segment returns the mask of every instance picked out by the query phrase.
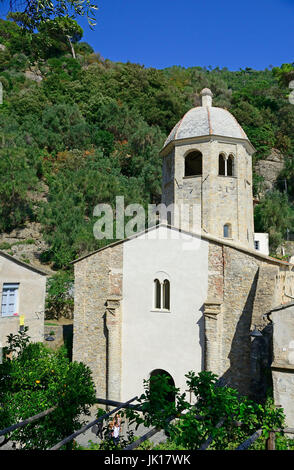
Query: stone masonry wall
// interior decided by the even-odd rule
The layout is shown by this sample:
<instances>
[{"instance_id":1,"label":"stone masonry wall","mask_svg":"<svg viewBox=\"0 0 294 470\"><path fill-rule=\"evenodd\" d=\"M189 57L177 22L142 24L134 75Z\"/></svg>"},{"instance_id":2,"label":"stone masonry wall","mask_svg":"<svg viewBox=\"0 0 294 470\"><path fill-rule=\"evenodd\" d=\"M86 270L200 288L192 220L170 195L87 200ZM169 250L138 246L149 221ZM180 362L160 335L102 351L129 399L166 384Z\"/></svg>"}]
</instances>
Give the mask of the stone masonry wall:
<instances>
[{"instance_id":1,"label":"stone masonry wall","mask_svg":"<svg viewBox=\"0 0 294 470\"><path fill-rule=\"evenodd\" d=\"M270 317L273 323L273 361L272 365L273 387L275 403L283 408L286 418L286 426L294 428L294 409L293 405L294 397L294 314L294 305L293 300L271 312Z\"/></svg>"},{"instance_id":2,"label":"stone masonry wall","mask_svg":"<svg viewBox=\"0 0 294 470\"><path fill-rule=\"evenodd\" d=\"M81 260L74 265L75 269L75 297L74 320L73 360L81 361L88 365L92 371L95 383L97 396L104 397L108 396L108 352L109 332L107 326L107 303L110 299L122 296L122 270L123 244L118 244L109 247ZM117 344L117 351L111 353L120 355L119 344Z\"/></svg>"},{"instance_id":3,"label":"stone masonry wall","mask_svg":"<svg viewBox=\"0 0 294 470\"><path fill-rule=\"evenodd\" d=\"M174 152L164 156L163 173L162 202L167 203L173 202L180 207L183 204L191 206L195 205L199 206L199 221L198 226L203 228L204 232L220 238L223 238L223 226L230 223L232 234L230 238L253 249L254 243L253 210L252 179L252 165L251 156L242 144L224 141L211 137L176 144ZM202 176L185 177L185 159L189 152L196 150L202 152ZM219 157L220 153L234 156L234 176L219 176ZM179 221L176 217L174 225L179 227ZM192 230L191 222L188 230ZM172 164L166 164L172 160ZM170 166L172 171L167 170Z\"/></svg>"},{"instance_id":4,"label":"stone masonry wall","mask_svg":"<svg viewBox=\"0 0 294 470\"><path fill-rule=\"evenodd\" d=\"M253 345L250 333L255 325L262 331L268 323L267 319L262 316L283 298L283 292L285 280L285 273L289 267L257 256L232 247L211 242L209 253L209 287L208 301L214 299L216 306L214 316L205 314L205 324L206 342L217 346L212 357L205 361L210 364L210 370L219 375L223 383L238 388L241 394L250 394L252 390L252 363ZM268 341L264 340L264 346L268 348ZM212 350L206 348L206 356ZM220 302L222 307L217 307ZM266 338L267 330L264 336Z\"/></svg>"}]
</instances>

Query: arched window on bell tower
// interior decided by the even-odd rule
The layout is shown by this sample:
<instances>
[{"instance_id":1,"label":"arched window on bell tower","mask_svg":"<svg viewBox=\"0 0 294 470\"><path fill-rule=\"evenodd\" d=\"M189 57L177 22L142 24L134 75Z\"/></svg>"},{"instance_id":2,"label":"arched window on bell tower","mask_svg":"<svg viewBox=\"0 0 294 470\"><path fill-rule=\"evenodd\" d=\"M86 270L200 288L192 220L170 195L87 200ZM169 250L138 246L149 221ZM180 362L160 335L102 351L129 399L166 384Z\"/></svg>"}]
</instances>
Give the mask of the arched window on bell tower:
<instances>
[{"instance_id":1,"label":"arched window on bell tower","mask_svg":"<svg viewBox=\"0 0 294 470\"><path fill-rule=\"evenodd\" d=\"M233 155L230 154L227 160L227 176L234 176L234 159Z\"/></svg>"},{"instance_id":2,"label":"arched window on bell tower","mask_svg":"<svg viewBox=\"0 0 294 470\"><path fill-rule=\"evenodd\" d=\"M226 159L224 154L220 154L219 157L219 175L221 176L225 176L226 174Z\"/></svg>"},{"instance_id":3,"label":"arched window on bell tower","mask_svg":"<svg viewBox=\"0 0 294 470\"><path fill-rule=\"evenodd\" d=\"M185 176L197 176L202 175L202 155L200 151L191 151L185 158Z\"/></svg>"},{"instance_id":4,"label":"arched window on bell tower","mask_svg":"<svg viewBox=\"0 0 294 470\"><path fill-rule=\"evenodd\" d=\"M234 176L234 157L231 153L227 158L222 152L220 155L219 153L219 176Z\"/></svg>"}]
</instances>

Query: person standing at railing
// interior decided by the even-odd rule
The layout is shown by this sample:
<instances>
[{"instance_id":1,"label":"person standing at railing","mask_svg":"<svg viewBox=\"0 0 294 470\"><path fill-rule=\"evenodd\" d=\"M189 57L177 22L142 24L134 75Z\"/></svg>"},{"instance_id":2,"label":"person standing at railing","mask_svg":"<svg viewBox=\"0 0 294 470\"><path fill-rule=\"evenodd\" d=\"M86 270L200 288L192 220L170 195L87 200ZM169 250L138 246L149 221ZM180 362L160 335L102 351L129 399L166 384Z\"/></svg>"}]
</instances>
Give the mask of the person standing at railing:
<instances>
[{"instance_id":1,"label":"person standing at railing","mask_svg":"<svg viewBox=\"0 0 294 470\"><path fill-rule=\"evenodd\" d=\"M111 433L112 439L114 444L117 445L119 444L120 435L121 425L121 419L119 414L117 413L116 413L113 420L111 428Z\"/></svg>"}]
</instances>

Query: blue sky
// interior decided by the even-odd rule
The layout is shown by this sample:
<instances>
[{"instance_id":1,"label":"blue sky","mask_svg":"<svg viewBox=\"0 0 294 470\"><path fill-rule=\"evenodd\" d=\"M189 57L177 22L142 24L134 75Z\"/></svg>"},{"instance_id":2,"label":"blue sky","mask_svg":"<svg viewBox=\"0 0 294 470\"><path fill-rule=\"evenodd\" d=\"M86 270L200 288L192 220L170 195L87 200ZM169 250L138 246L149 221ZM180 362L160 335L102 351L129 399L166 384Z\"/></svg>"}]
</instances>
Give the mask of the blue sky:
<instances>
[{"instance_id":1,"label":"blue sky","mask_svg":"<svg viewBox=\"0 0 294 470\"><path fill-rule=\"evenodd\" d=\"M114 61L139 63L149 67L162 68L174 65L189 66L211 66L227 67L231 70L248 67L261 70L271 65L278 66L286 62L293 62L294 40L294 0L248 0L241 2L230 0L148 0L148 2L140 0L98 0L99 9L96 14L97 24L94 31L90 30L85 19L78 21L84 29L84 40L91 44L94 49L104 57Z\"/></svg>"}]
</instances>

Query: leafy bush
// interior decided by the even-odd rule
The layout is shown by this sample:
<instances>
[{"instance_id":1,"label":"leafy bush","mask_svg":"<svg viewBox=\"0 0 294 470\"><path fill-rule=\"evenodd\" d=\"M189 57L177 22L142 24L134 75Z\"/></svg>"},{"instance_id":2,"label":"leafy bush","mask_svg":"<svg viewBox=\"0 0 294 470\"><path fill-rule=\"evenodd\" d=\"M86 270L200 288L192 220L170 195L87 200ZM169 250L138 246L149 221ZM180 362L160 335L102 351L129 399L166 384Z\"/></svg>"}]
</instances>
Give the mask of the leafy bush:
<instances>
[{"instance_id":1,"label":"leafy bush","mask_svg":"<svg viewBox=\"0 0 294 470\"><path fill-rule=\"evenodd\" d=\"M34 423L25 426L12 432L9 437L12 441L16 441L22 449L47 449L80 428L84 423L84 416L89 414L90 406L94 404L96 395L90 369L81 363L70 362L66 355L66 351L62 348L56 352L48 349L41 343L28 343L28 338L26 334L27 329L23 334L11 336L9 340L8 350L14 353L12 359L6 358L0 366L0 428L2 429L57 405L56 410L50 414Z\"/></svg>"},{"instance_id":2,"label":"leafy bush","mask_svg":"<svg viewBox=\"0 0 294 470\"><path fill-rule=\"evenodd\" d=\"M38 180L34 166L29 162L28 154L21 149L9 149L5 148L0 151L0 231L9 231L22 224L28 219L33 219L33 207L32 202L28 196L28 192L36 187Z\"/></svg>"},{"instance_id":3,"label":"leafy bush","mask_svg":"<svg viewBox=\"0 0 294 470\"><path fill-rule=\"evenodd\" d=\"M73 286L74 280L72 271L59 271L48 279L47 286L47 290L45 312L46 319L58 319L61 317L72 318L73 312L74 301L73 294Z\"/></svg>"},{"instance_id":4,"label":"leafy bush","mask_svg":"<svg viewBox=\"0 0 294 470\"><path fill-rule=\"evenodd\" d=\"M257 430L262 428L264 441L268 436L271 429L282 429L278 437L283 436L284 417L283 410L275 407L270 398L264 405L254 402L246 397L240 397L237 390L219 384L217 376L208 371L198 373L190 372L186 375L188 388L192 392L196 403L192 405L186 401L185 394L180 395L179 390L169 384L167 376L157 375L144 382L145 392L139 399L141 406L140 412L132 410L126 410L125 415L138 426L142 423L146 426L152 426L164 429L169 438L167 448L185 449L198 450L210 437L211 441L209 448L220 450L235 448ZM175 401L168 399L171 393L174 393Z\"/></svg>"},{"instance_id":5,"label":"leafy bush","mask_svg":"<svg viewBox=\"0 0 294 470\"><path fill-rule=\"evenodd\" d=\"M277 190L267 193L263 199L255 208L255 228L256 232L263 231L268 232L269 234L271 250L274 253L277 247L281 244L285 237L287 229L291 232L294 228L294 208L290 205L288 197L286 193L282 193Z\"/></svg>"}]
</instances>

